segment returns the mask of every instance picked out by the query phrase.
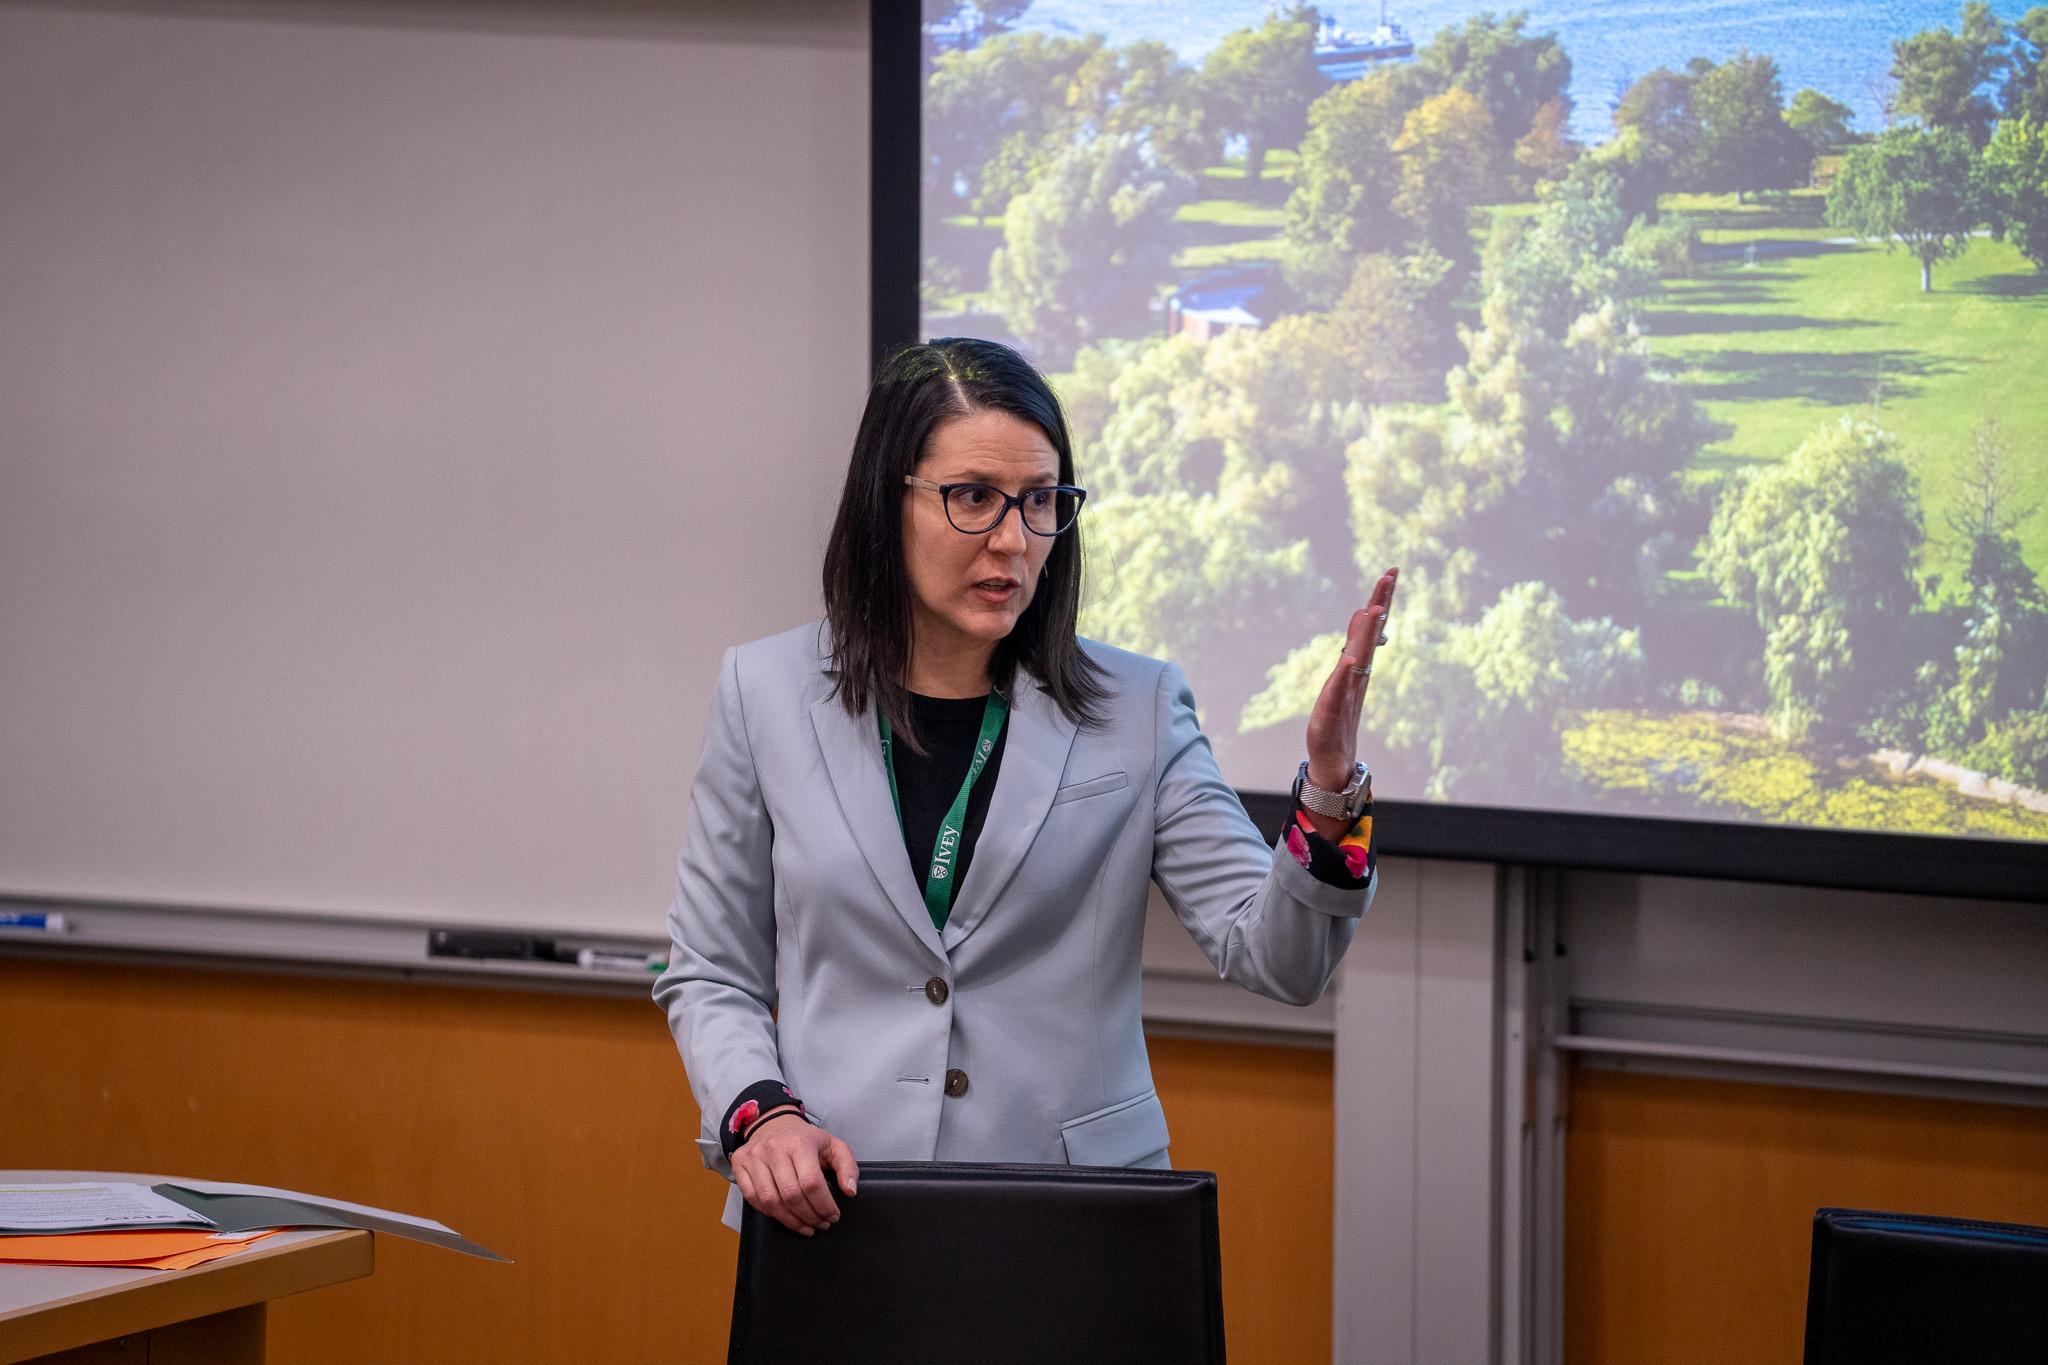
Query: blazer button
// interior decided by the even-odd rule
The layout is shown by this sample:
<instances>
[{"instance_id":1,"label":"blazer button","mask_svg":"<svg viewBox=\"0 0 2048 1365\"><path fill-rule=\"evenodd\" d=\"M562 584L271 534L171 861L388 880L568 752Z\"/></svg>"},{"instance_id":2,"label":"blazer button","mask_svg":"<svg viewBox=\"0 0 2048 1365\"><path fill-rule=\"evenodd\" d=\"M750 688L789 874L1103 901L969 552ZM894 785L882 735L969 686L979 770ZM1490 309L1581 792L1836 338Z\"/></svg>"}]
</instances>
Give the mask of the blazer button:
<instances>
[{"instance_id":1,"label":"blazer button","mask_svg":"<svg viewBox=\"0 0 2048 1365\"><path fill-rule=\"evenodd\" d=\"M949 1069L946 1074L944 1088L945 1094L950 1097L959 1097L965 1094L969 1087L969 1078L963 1069Z\"/></svg>"},{"instance_id":2,"label":"blazer button","mask_svg":"<svg viewBox=\"0 0 2048 1365\"><path fill-rule=\"evenodd\" d=\"M924 992L930 1002L936 1006L943 1005L949 997L949 987L943 979L937 976L933 976L925 983Z\"/></svg>"}]
</instances>

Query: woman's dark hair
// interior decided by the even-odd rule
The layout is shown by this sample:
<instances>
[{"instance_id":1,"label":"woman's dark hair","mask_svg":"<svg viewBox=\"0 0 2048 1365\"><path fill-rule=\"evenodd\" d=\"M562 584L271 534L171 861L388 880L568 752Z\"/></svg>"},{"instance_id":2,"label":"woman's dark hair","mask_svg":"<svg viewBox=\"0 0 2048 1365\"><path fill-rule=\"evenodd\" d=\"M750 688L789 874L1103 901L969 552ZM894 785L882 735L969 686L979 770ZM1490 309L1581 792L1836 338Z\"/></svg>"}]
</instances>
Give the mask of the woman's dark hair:
<instances>
[{"instance_id":1,"label":"woman's dark hair","mask_svg":"<svg viewBox=\"0 0 2048 1365\"><path fill-rule=\"evenodd\" d=\"M912 645L912 597L903 536L904 476L913 472L939 426L977 412L1001 411L1038 427L1057 451L1059 482L1075 482L1071 442L1059 401L1042 376L1019 353L995 342L968 338L945 338L896 350L880 367L868 396L824 562L823 585L837 698L856 716L872 703L908 743L922 752L912 726L906 680ZM998 691L1011 696L1018 666L1028 670L1065 715L1077 724L1095 723L1106 691L1101 668L1080 649L1076 636L1082 568L1079 522L1055 539L1032 601L991 658L991 682Z\"/></svg>"}]
</instances>

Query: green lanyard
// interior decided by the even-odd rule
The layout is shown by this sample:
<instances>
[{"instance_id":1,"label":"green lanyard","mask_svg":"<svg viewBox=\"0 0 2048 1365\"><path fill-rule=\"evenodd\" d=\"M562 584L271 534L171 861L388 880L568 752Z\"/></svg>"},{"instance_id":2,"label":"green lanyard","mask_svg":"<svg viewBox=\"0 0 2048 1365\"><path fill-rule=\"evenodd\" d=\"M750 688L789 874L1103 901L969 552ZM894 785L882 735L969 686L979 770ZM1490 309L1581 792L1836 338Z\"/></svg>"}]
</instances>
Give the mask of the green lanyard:
<instances>
[{"instance_id":1,"label":"green lanyard","mask_svg":"<svg viewBox=\"0 0 2048 1365\"><path fill-rule=\"evenodd\" d=\"M1008 704L999 693L991 691L987 699L971 764L959 792L942 821L933 849L932 860L923 885L923 896L934 927L943 930L949 915L954 885L954 873L970 792L984 769L1008 714ZM883 760L900 827L904 818L893 761L893 733L886 715L879 719Z\"/></svg>"}]
</instances>

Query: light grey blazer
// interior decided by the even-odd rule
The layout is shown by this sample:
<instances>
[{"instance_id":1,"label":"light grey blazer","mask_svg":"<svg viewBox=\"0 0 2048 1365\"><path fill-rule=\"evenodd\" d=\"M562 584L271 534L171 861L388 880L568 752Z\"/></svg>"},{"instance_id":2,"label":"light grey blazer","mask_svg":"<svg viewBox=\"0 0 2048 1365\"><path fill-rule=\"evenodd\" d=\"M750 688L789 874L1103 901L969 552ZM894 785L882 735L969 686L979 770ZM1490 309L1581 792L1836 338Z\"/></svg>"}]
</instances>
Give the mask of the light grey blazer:
<instances>
[{"instance_id":1,"label":"light grey blazer","mask_svg":"<svg viewBox=\"0 0 2048 1365\"><path fill-rule=\"evenodd\" d=\"M1140 960L1148 882L1154 882L1223 978L1299 1006L1319 998L1374 890L1346 891L1315 880L1283 847L1268 849L1220 774L1178 667L1085 641L1112 688L1103 725L1077 729L1027 675L1019 674L1002 762L984 826L943 934L932 925L896 817L872 711L855 718L832 698L822 627L813 625L728 650L723 661L680 854L669 966L656 985L705 1121L699 1145L707 1166L731 1178L715 1127L737 1093L758 1080L780 1078L860 1160L958 1160L1165 1167L1169 1132L1151 1078L1141 1019ZM949 1068L968 1074L966 1094L943 1093Z\"/></svg>"}]
</instances>

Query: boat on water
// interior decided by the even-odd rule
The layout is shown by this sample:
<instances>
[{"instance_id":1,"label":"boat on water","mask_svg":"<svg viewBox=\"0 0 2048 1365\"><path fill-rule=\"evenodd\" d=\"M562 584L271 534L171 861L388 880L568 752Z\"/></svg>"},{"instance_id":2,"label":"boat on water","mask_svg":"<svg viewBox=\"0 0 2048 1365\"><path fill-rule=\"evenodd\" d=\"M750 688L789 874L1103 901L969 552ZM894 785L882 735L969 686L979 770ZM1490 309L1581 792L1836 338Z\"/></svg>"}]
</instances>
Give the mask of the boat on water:
<instances>
[{"instance_id":1,"label":"boat on water","mask_svg":"<svg viewBox=\"0 0 2048 1365\"><path fill-rule=\"evenodd\" d=\"M1380 22L1370 34L1361 35L1342 27L1332 15L1324 14L1313 52L1313 58L1318 71L1335 83L1359 79L1373 66L1392 61L1412 59L1415 53L1414 42L1400 25L1389 18L1386 3L1382 0Z\"/></svg>"}]
</instances>

